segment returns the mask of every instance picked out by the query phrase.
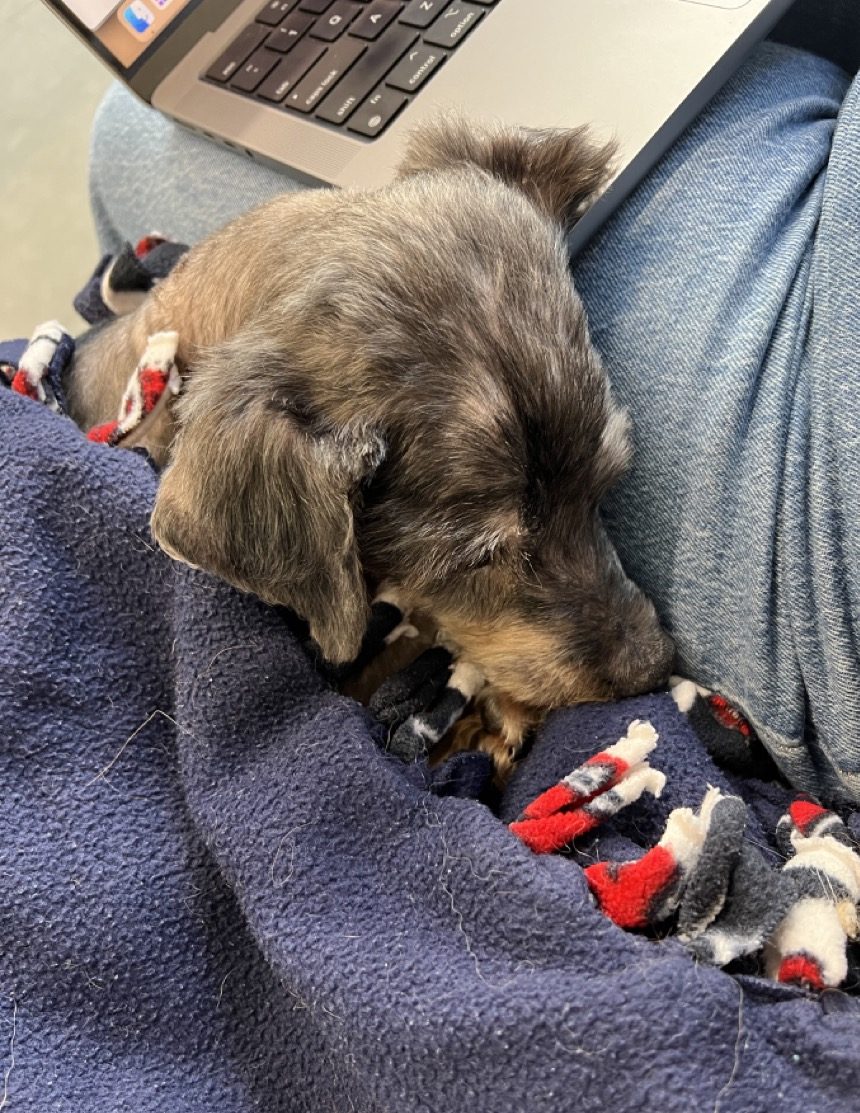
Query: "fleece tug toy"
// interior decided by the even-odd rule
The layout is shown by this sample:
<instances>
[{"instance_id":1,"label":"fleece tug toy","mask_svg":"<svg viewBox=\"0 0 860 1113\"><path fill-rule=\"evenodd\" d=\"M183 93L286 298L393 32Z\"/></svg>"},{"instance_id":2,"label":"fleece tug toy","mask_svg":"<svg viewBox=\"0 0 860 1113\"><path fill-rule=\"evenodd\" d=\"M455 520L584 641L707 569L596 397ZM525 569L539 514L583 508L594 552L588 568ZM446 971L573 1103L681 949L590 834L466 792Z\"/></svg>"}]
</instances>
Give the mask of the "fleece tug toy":
<instances>
[{"instance_id":1,"label":"fleece tug toy","mask_svg":"<svg viewBox=\"0 0 860 1113\"><path fill-rule=\"evenodd\" d=\"M698 864L716 806L724 799L717 789L710 789L697 813L687 807L675 809L670 815L663 835L658 843L639 860L621 863L603 862L595 863L584 871L590 888L604 912L619 926L629 929L643 928L659 923L677 911L687 882Z\"/></svg>"},{"instance_id":2,"label":"fleece tug toy","mask_svg":"<svg viewBox=\"0 0 860 1113\"><path fill-rule=\"evenodd\" d=\"M456 661L450 651L442 645L435 645L424 651L410 664L387 678L370 698L369 709L387 731L385 750L406 763L427 757L431 749L460 718L483 685L483 679L478 670L465 661ZM358 655L353 662L337 670L329 670L333 679L341 681L359 672L389 645L401 637L414 637L417 633L393 593L382 592L372 603L370 621Z\"/></svg>"},{"instance_id":3,"label":"fleece tug toy","mask_svg":"<svg viewBox=\"0 0 860 1113\"><path fill-rule=\"evenodd\" d=\"M602 909L617 925L630 929L657 927L677 912L676 931L680 939L699 960L720 966L761 949L789 906L793 894L753 846L744 841L747 808L739 797L726 796L711 786L696 813L688 808L676 808L670 815L659 843L638 860L619 864L603 862L588 866L584 871L590 888Z\"/></svg>"},{"instance_id":4,"label":"fleece tug toy","mask_svg":"<svg viewBox=\"0 0 860 1113\"><path fill-rule=\"evenodd\" d=\"M860 898L860 857L847 830L837 815L807 800L796 801L778 823L777 838L788 858L782 870L773 869L744 837L747 817L745 802L710 786L697 810L680 807L670 812L661 840L639 859L619 863L600 861L585 866L583 872L598 906L615 924L628 930L670 927L696 960L720 967L761 951L768 977L820 990L840 985L848 973L847 942L858 934L857 902ZM648 790L658 796L665 779L644 760L657 741L648 724L633 721L625 739L594 756L572 774L534 799L509 829L537 854L562 849Z\"/></svg>"},{"instance_id":5,"label":"fleece tug toy","mask_svg":"<svg viewBox=\"0 0 860 1113\"><path fill-rule=\"evenodd\" d=\"M601 910L620 927L631 930L671 928L696 960L720 967L763 950L768 976L817 988L839 985L847 973L846 941L856 930L856 901L860 892L860 861L839 818L815 805L796 803L780 824L780 836L790 858L782 872L774 869L745 837L747 814L743 800L709 786L698 808L680 807L671 811L659 842L636 861L588 863L583 874ZM440 644L421 653L410 665L389 677L371 698L369 707L383 731L383 750L423 772L429 790L438 794L479 795L493 767L485 754L460 753L435 772L425 762L431 748L458 719L480 687L481 678ZM648 764L658 736L649 722L633 720L623 738L598 753L534 799L509 829L537 855L561 851L646 794L661 795L666 776ZM769 772L772 767L745 720L725 699L683 681L672 692L678 707L695 717L710 751L743 772ZM340 678L360 670L394 640L416 633L393 595L382 595L374 602L367 632L357 659L338 674Z\"/></svg>"},{"instance_id":6,"label":"fleece tug toy","mask_svg":"<svg viewBox=\"0 0 860 1113\"><path fill-rule=\"evenodd\" d=\"M392 727L387 747L388 751L404 761L414 761L427 756L432 748L461 717L472 698L483 686L483 679L475 668L466 662L454 662L445 647L437 646L426 651L410 666L393 676L380 687L371 699L370 707L379 720ZM405 707L411 712L401 721L400 714Z\"/></svg>"},{"instance_id":7,"label":"fleece tug toy","mask_svg":"<svg viewBox=\"0 0 860 1113\"><path fill-rule=\"evenodd\" d=\"M471 751L457 752L437 767L431 767L428 760L432 748L460 718L483 683L483 677L467 662L457 662L446 647L437 644L421 652L410 664L386 677L369 699L368 709L378 725L378 742L383 751L411 768L432 794L480 799L488 791L494 768L492 759L488 754ZM336 667L321 660L315 646L310 642L307 647L320 669L332 683L339 684L355 677L389 646L401 638L415 638L418 634L394 592L383 590L374 599L368 624L359 652L353 661Z\"/></svg>"},{"instance_id":8,"label":"fleece tug toy","mask_svg":"<svg viewBox=\"0 0 860 1113\"><path fill-rule=\"evenodd\" d=\"M14 392L46 405L54 412L65 413L65 405L62 386L62 376L74 353L74 342L57 321L50 321L39 326L34 332L29 342L15 360L0 360L0 373Z\"/></svg>"},{"instance_id":9,"label":"fleece tug toy","mask_svg":"<svg viewBox=\"0 0 860 1113\"><path fill-rule=\"evenodd\" d=\"M763 951L768 977L817 989L840 985L847 973L846 944L857 932L857 902L860 897L860 861L847 830L836 815L808 802L795 802L779 824L778 837L788 859L782 871L772 868L746 837L747 809L742 799L709 786L698 808L678 807L669 814L661 840L636 861L588 863L583 872L600 909L621 928L672 930L697 961L720 966ZM658 741L651 723L634 719L623 738L599 752L533 799L509 830L537 855L561 851L648 793L658 798L665 785L665 775L647 762ZM383 682L370 701L370 710L384 730L383 749L401 761L425 768L429 750L458 719L482 684L476 672L438 644ZM768 773L773 768L743 717L724 698L682 681L672 691L679 708L695 716L710 750L736 769ZM341 675L360 670L396 638L416 633L393 595L381 595L373 604L369 628L358 657ZM461 753L444 764L439 781L461 796L480 788L491 767L485 754ZM441 790L428 775L430 791Z\"/></svg>"},{"instance_id":10,"label":"fleece tug toy","mask_svg":"<svg viewBox=\"0 0 860 1113\"><path fill-rule=\"evenodd\" d=\"M150 337L139 362L129 381L121 401L118 419L88 430L87 439L113 446L131 444L142 429L146 420L165 407L171 399L179 394L182 382L175 362L179 336L175 331L156 333Z\"/></svg>"},{"instance_id":11,"label":"fleece tug toy","mask_svg":"<svg viewBox=\"0 0 860 1113\"><path fill-rule=\"evenodd\" d=\"M187 245L172 243L156 233L140 240L136 246L127 243L117 256L104 255L87 284L74 300L75 308L89 324L96 324L129 312L138 306L155 284L167 275L187 249ZM90 440L112 446L132 447L149 418L179 392L181 384L176 364L177 333L163 332L151 336L124 393L116 419L90 430L87 435ZM43 404L59 414L67 413L61 380L72 364L76 342L55 320L37 327L29 343L8 354L0 353L0 378L15 391Z\"/></svg>"},{"instance_id":12,"label":"fleece tug toy","mask_svg":"<svg viewBox=\"0 0 860 1113\"><path fill-rule=\"evenodd\" d=\"M743 715L723 696L685 679L674 677L670 680L671 694L679 710L686 714L691 726L718 765L735 773L767 781L778 777L778 771L772 759Z\"/></svg>"},{"instance_id":13,"label":"fleece tug toy","mask_svg":"<svg viewBox=\"0 0 860 1113\"><path fill-rule=\"evenodd\" d=\"M154 233L143 238L134 246L127 242L116 256L106 255L101 259L89 281L74 299L74 307L83 319L92 324L127 314L137 307L156 283L165 277L188 249L187 245L175 243L158 234Z\"/></svg>"}]
</instances>

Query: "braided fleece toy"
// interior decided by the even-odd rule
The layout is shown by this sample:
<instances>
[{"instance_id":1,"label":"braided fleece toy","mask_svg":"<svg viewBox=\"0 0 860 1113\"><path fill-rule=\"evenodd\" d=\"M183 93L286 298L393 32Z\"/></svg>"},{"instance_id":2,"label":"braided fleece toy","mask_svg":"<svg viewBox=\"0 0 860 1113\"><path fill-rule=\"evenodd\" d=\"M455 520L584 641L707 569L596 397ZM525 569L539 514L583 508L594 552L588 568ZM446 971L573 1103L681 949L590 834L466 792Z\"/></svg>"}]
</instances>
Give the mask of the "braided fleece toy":
<instances>
[{"instance_id":1,"label":"braided fleece toy","mask_svg":"<svg viewBox=\"0 0 860 1113\"><path fill-rule=\"evenodd\" d=\"M698 961L722 967L746 955L763 952L765 972L772 979L817 990L839 987L848 974L847 943L857 936L860 893L860 856L840 817L805 798L795 801L778 823L777 838L787 857L783 870L774 870L745 838L746 806L741 797L725 795L709 786L698 809L676 808L670 814L660 841L636 861L591 863L582 870L599 908L622 929L633 930L673 927L675 935ZM647 791L658 796L666 779L644 759L657 743L650 725L636 720L623 740L599 753L530 803L509 829L537 854L561 850Z\"/></svg>"}]
</instances>

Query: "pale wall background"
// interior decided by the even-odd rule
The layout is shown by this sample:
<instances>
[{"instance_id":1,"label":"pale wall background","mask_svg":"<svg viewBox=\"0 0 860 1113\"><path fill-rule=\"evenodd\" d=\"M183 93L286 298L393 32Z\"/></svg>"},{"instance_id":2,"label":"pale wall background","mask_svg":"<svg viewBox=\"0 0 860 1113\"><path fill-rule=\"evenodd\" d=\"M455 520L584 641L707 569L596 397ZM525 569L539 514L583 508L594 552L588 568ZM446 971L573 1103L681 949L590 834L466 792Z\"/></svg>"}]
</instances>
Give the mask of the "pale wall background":
<instances>
[{"instance_id":1,"label":"pale wall background","mask_svg":"<svg viewBox=\"0 0 860 1113\"><path fill-rule=\"evenodd\" d=\"M87 157L90 125L95 108L112 78L107 69L75 38L39 0L0 0L0 42L3 48L4 78L0 92L0 313L0 339L28 335L41 322L55 317L74 333L83 327L70 302L98 260L98 249L89 212L87 193Z\"/></svg>"}]
</instances>

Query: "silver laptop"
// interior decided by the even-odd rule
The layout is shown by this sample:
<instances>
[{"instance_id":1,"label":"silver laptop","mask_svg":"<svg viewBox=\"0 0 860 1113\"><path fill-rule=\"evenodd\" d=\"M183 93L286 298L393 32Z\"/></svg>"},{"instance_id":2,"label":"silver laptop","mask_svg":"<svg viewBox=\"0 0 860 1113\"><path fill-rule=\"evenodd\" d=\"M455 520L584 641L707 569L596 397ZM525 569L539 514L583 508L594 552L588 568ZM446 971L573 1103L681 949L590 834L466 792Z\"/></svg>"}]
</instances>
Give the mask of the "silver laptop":
<instances>
[{"instance_id":1,"label":"silver laptop","mask_svg":"<svg viewBox=\"0 0 860 1113\"><path fill-rule=\"evenodd\" d=\"M45 0L134 92L182 124L256 158L282 165L309 182L361 187L376 187L391 178L409 130L419 121L448 111L535 127L568 127L590 122L600 135L617 139L621 155L616 180L575 230L571 249L580 247L788 8L793 0L119 0Z\"/></svg>"}]
</instances>

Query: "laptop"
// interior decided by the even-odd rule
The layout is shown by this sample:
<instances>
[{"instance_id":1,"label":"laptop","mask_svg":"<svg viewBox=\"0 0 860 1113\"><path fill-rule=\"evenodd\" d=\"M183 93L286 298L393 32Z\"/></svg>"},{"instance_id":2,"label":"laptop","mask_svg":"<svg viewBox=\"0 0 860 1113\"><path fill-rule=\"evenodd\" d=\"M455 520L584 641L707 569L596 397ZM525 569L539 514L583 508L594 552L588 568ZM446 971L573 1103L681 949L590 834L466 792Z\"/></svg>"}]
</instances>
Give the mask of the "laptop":
<instances>
[{"instance_id":1,"label":"laptop","mask_svg":"<svg viewBox=\"0 0 860 1113\"><path fill-rule=\"evenodd\" d=\"M592 124L598 137L616 139L620 156L615 180L573 231L571 250L580 248L791 5L792 0L118 0L44 0L136 94L188 128L260 160L282 166L307 183L372 189L392 179L410 129L422 120L447 112L541 128Z\"/></svg>"}]
</instances>

